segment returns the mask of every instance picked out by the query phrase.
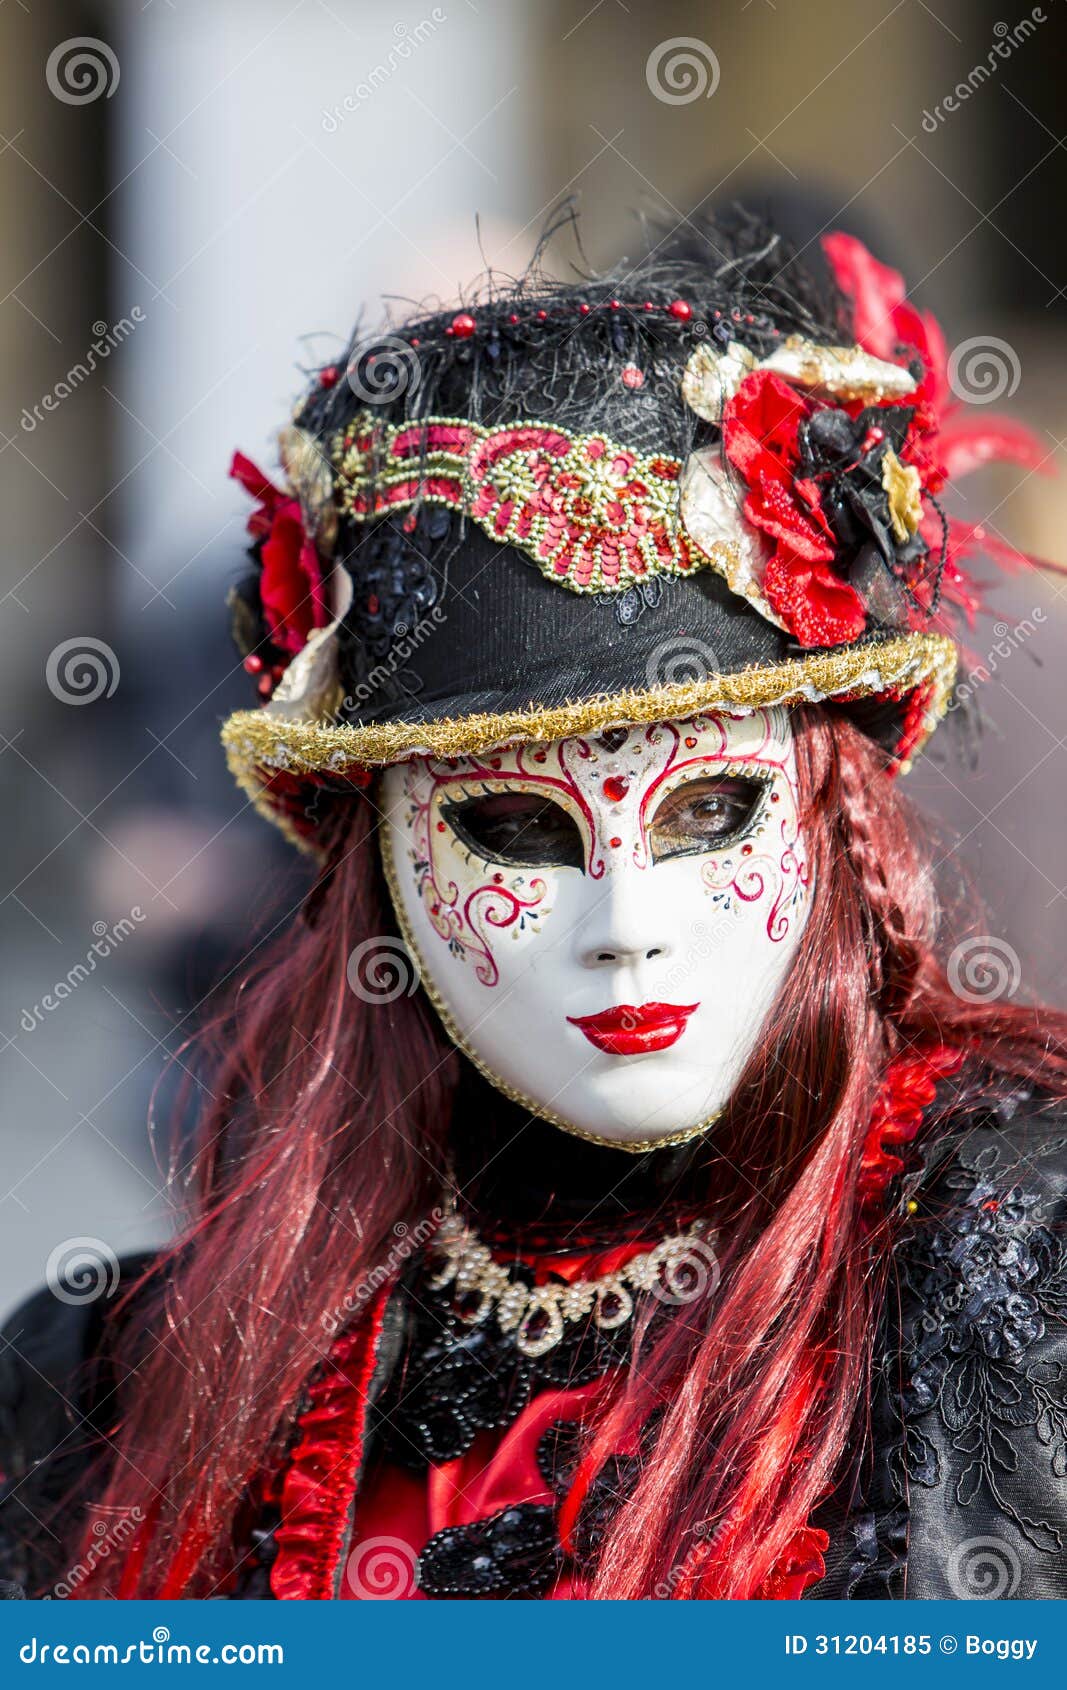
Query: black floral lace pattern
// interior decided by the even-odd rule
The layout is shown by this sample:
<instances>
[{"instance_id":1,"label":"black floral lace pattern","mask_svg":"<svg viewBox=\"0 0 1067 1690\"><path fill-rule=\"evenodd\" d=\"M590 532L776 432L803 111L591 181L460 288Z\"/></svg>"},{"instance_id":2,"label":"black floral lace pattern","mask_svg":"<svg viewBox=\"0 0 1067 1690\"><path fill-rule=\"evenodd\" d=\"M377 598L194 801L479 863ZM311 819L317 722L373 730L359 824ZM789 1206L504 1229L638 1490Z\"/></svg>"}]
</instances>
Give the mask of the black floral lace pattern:
<instances>
[{"instance_id":1,"label":"black floral lace pattern","mask_svg":"<svg viewBox=\"0 0 1067 1690\"><path fill-rule=\"evenodd\" d=\"M1063 1109L1021 1093L976 1113L949 1115L924 1143L903 1184L910 1217L897 1247L875 1357L869 1414L853 1442L851 1462L818 1518L832 1538L827 1577L809 1593L811 1599L910 1599L1004 1594L994 1579L988 1589L960 1576L968 1549L994 1543L1008 1572L1006 1587L1019 1596L1067 1596L1067 1295L1067 1142Z\"/></svg>"},{"instance_id":2,"label":"black floral lace pattern","mask_svg":"<svg viewBox=\"0 0 1067 1690\"><path fill-rule=\"evenodd\" d=\"M1045 1138L1028 1157L1011 1159L1003 1145L982 1134L976 1143L964 1142L944 1183L945 1192L957 1194L955 1205L930 1225L917 1227L914 1243L904 1258L904 1284L911 1297L902 1335L907 1379L902 1405L906 1433L902 1454L907 1476L928 1487L943 1482L943 1461L923 1422L932 1414L947 1434L951 1448L966 1459L953 1487L963 1509L984 1493L1038 1550L1062 1549L1063 1526L1027 1511L1013 1496L1012 1475L1041 1451L1052 1478L1067 1477L1067 1368L1062 1360L1037 1352L1050 1329L1067 1319L1067 1240L1045 1222L1053 1197L1041 1175L1040 1160L1065 1151L1063 1137Z\"/></svg>"},{"instance_id":3,"label":"black floral lace pattern","mask_svg":"<svg viewBox=\"0 0 1067 1690\"><path fill-rule=\"evenodd\" d=\"M441 577L429 561L429 552L450 532L450 512L430 504L410 524L380 523L361 536L346 561L353 580L353 601L339 635L355 693L345 708L355 713L383 702L398 702L421 689L420 681L407 661L416 651L442 591Z\"/></svg>"},{"instance_id":4,"label":"black floral lace pattern","mask_svg":"<svg viewBox=\"0 0 1067 1690\"><path fill-rule=\"evenodd\" d=\"M524 1503L511 1506L491 1517L466 1526L443 1529L430 1538L417 1560L417 1584L423 1595L430 1599L530 1598L543 1596L552 1585L562 1562L553 1505Z\"/></svg>"}]
</instances>

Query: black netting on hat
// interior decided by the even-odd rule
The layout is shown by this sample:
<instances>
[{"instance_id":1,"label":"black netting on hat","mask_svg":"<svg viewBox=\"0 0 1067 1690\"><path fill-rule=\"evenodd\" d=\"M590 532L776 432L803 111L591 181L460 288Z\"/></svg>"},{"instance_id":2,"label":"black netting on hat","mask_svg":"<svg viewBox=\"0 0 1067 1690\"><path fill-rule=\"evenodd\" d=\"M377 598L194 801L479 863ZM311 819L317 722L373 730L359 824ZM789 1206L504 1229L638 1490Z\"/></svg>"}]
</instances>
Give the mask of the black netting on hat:
<instances>
[{"instance_id":1,"label":"black netting on hat","mask_svg":"<svg viewBox=\"0 0 1067 1690\"><path fill-rule=\"evenodd\" d=\"M604 431L633 448L681 457L689 449L697 422L682 403L678 381L693 347L702 340L738 341L762 357L793 332L830 344L849 340L846 308L816 248L800 258L781 235L741 211L722 221L698 220L661 241L653 234L649 253L633 263L624 262L602 276L555 282L546 274L540 255L518 281L490 274L468 295L462 311L416 313L375 335L355 334L347 351L344 376L328 389L313 390L299 416L301 426L328 439L364 410L386 424L434 416L455 416L493 427L523 418L552 421L568 431ZM460 318L470 318L475 332L456 333Z\"/></svg>"}]
</instances>

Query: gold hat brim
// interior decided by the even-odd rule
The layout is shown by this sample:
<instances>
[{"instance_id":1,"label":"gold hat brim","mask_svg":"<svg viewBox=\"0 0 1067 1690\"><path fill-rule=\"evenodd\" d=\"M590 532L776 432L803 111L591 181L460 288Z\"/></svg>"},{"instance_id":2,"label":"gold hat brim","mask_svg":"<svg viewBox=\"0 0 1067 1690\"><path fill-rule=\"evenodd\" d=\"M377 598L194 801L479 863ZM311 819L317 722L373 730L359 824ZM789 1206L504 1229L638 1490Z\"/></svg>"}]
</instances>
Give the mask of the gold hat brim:
<instances>
[{"instance_id":1,"label":"gold hat brim","mask_svg":"<svg viewBox=\"0 0 1067 1690\"><path fill-rule=\"evenodd\" d=\"M417 722L400 721L355 725L341 722L292 720L272 714L270 708L237 711L223 724L222 739L231 772L254 806L302 850L317 851L313 824L302 830L293 820L292 789L306 775L310 787L327 777L332 783L420 755L448 758L483 752L511 743L547 742L579 734L692 716L704 710L837 702L887 694L896 697L924 687L923 720L907 761L898 765L903 773L946 712L955 678L957 655L954 641L940 634L909 633L878 641L867 641L774 664L665 685L606 693L551 706L531 702L528 707ZM286 787L289 803L271 788Z\"/></svg>"}]
</instances>

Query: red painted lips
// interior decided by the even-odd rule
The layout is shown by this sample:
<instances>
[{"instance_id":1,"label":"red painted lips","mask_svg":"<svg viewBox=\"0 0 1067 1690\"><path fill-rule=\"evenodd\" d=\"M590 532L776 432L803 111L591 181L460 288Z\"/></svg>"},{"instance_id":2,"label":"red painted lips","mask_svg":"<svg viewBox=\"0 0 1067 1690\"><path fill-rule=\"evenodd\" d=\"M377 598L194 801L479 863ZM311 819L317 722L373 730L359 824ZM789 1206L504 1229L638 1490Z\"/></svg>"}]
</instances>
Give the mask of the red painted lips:
<instances>
[{"instance_id":1,"label":"red painted lips","mask_svg":"<svg viewBox=\"0 0 1067 1690\"><path fill-rule=\"evenodd\" d=\"M689 1017L700 1005L694 1004L685 1006L658 1002L652 1002L639 1006L619 1005L593 1016L581 1017L567 1017L568 1022L578 1028L596 1048L608 1054L630 1055L663 1050L674 1044L685 1030Z\"/></svg>"}]
</instances>

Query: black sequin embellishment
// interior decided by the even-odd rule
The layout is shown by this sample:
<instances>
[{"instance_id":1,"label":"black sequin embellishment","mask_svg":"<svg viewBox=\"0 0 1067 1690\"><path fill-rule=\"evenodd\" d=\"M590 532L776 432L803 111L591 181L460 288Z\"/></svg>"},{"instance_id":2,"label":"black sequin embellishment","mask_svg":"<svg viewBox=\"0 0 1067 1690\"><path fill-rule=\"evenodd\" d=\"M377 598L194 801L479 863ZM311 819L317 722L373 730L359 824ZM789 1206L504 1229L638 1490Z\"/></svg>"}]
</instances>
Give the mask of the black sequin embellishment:
<instances>
[{"instance_id":1,"label":"black sequin embellishment","mask_svg":"<svg viewBox=\"0 0 1067 1690\"><path fill-rule=\"evenodd\" d=\"M542 1596L553 1584L563 1560L556 1532L555 1507L545 1504L516 1504L483 1521L438 1532L429 1541L418 1560L418 1585L425 1596L438 1599L477 1598L524 1598Z\"/></svg>"},{"instance_id":2,"label":"black sequin embellishment","mask_svg":"<svg viewBox=\"0 0 1067 1690\"><path fill-rule=\"evenodd\" d=\"M418 1583L425 1596L433 1598L521 1598L545 1595L568 1566L589 1577L611 1521L636 1484L640 1464L636 1457L612 1457L598 1473L586 1494L572 1533L572 1554L565 1553L558 1536L557 1509L571 1487L581 1454L582 1429L577 1422L555 1421L541 1437L537 1453L539 1471L556 1498L555 1504L518 1503L487 1519L462 1527L444 1529L431 1537L418 1559Z\"/></svg>"},{"instance_id":3,"label":"black sequin embellishment","mask_svg":"<svg viewBox=\"0 0 1067 1690\"><path fill-rule=\"evenodd\" d=\"M347 713L356 714L372 700L376 704L402 698L422 689L413 662L420 642L435 626L426 622L440 599L443 581L429 560L436 546L450 532L451 512L430 504L419 511L409 527L397 520L382 521L361 535L345 561L353 582L353 601L338 636L347 691L353 695Z\"/></svg>"}]
</instances>

